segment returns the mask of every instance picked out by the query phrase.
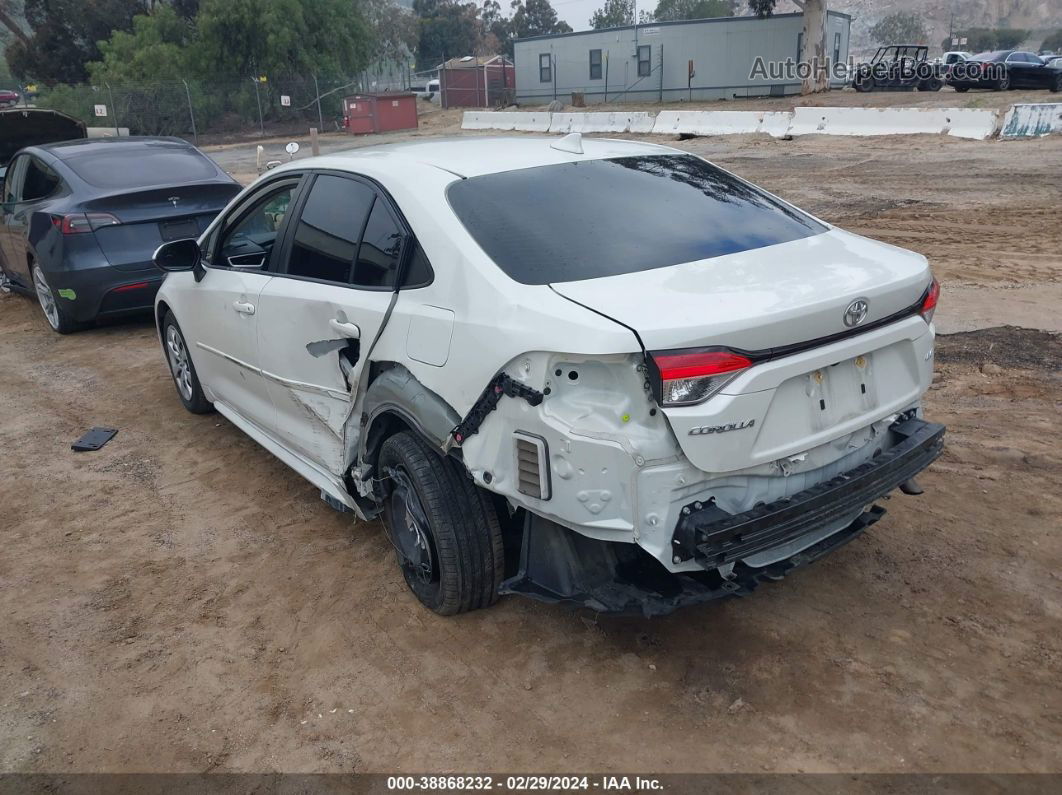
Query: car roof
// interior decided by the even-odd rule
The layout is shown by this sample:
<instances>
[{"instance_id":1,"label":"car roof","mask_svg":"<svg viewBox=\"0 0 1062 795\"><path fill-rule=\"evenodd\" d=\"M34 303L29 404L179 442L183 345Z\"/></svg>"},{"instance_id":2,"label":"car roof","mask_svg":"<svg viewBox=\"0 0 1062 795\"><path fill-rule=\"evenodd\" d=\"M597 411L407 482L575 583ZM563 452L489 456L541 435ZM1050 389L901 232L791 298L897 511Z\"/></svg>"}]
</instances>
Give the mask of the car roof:
<instances>
[{"instance_id":1,"label":"car roof","mask_svg":"<svg viewBox=\"0 0 1062 795\"><path fill-rule=\"evenodd\" d=\"M182 139L174 137L124 136L120 137L94 138L79 139L39 145L35 148L49 153L61 160L101 152L127 151L134 154L147 148L156 148L160 147L189 150L196 150L193 146Z\"/></svg>"},{"instance_id":2,"label":"car roof","mask_svg":"<svg viewBox=\"0 0 1062 795\"><path fill-rule=\"evenodd\" d=\"M561 150L552 146L562 140L561 136L478 136L472 137L386 144L362 147L305 160L293 161L275 171L312 167L357 171L368 168L374 170L388 162L437 168L461 177L470 177L563 163L622 157L688 153L661 145L612 139L582 138L579 142L582 153Z\"/></svg>"}]
</instances>

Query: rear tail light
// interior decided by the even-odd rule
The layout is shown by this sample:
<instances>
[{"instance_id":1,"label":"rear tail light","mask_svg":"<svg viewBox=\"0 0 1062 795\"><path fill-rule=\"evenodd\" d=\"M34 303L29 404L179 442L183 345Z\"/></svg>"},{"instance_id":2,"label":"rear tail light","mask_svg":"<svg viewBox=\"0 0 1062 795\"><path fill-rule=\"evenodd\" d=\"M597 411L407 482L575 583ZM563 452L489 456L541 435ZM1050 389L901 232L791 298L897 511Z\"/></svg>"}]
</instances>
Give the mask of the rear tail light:
<instances>
[{"instance_id":1,"label":"rear tail light","mask_svg":"<svg viewBox=\"0 0 1062 795\"><path fill-rule=\"evenodd\" d=\"M116 217L108 213L75 213L77 214L57 215L52 216L52 223L64 235L82 234L91 232L104 227L117 225L121 223Z\"/></svg>"},{"instance_id":2,"label":"rear tail light","mask_svg":"<svg viewBox=\"0 0 1062 795\"><path fill-rule=\"evenodd\" d=\"M658 399L662 406L681 406L701 403L716 393L739 374L754 363L747 356L725 349L716 348L696 351L666 352L651 352L649 359L655 380L654 388L659 390Z\"/></svg>"},{"instance_id":3,"label":"rear tail light","mask_svg":"<svg viewBox=\"0 0 1062 795\"><path fill-rule=\"evenodd\" d=\"M919 312L923 318L927 323L931 322L939 300L940 292L940 286L937 280L934 278L923 299Z\"/></svg>"}]
</instances>

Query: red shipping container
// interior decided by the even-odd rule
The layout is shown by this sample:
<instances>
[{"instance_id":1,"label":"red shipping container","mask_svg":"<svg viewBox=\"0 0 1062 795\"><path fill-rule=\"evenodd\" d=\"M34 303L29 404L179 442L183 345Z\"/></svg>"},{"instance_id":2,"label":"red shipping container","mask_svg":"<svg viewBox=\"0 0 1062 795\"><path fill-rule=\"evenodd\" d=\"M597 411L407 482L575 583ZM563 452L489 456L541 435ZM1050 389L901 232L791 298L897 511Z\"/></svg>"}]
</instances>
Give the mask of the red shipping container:
<instances>
[{"instance_id":1,"label":"red shipping container","mask_svg":"<svg viewBox=\"0 0 1062 795\"><path fill-rule=\"evenodd\" d=\"M417 110L417 97L413 94L380 93L382 94L361 94L345 98L343 104L345 126L351 134L367 134L399 130L418 129Z\"/></svg>"}]
</instances>

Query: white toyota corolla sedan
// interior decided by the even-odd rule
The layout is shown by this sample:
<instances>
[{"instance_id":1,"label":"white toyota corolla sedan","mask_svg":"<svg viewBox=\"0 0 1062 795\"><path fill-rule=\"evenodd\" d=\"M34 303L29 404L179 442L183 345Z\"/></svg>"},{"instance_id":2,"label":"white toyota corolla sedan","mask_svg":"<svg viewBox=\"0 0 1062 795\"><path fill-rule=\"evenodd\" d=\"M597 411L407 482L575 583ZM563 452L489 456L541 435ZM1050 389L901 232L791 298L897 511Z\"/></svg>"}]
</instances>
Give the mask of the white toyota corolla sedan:
<instances>
[{"instance_id":1,"label":"white toyota corolla sedan","mask_svg":"<svg viewBox=\"0 0 1062 795\"><path fill-rule=\"evenodd\" d=\"M853 539L885 513L874 502L895 489L919 493L914 477L942 451L944 427L922 420L920 401L932 378L936 285L925 257L839 230L698 157L659 145L573 136L476 138L370 147L291 163L265 174L232 202L200 239L164 244L155 257L168 274L155 304L159 332L180 399L191 412L217 411L316 486L331 505L366 520L381 515L409 589L431 610L448 615L490 605L502 593L650 615L721 596L747 594Z\"/></svg>"}]
</instances>

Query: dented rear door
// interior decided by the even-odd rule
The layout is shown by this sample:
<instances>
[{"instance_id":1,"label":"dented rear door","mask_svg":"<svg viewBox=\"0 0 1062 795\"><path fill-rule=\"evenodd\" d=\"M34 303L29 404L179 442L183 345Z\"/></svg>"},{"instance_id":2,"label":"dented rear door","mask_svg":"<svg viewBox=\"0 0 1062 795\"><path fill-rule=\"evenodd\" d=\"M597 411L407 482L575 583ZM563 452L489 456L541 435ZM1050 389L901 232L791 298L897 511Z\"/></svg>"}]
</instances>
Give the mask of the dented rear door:
<instances>
[{"instance_id":1,"label":"dented rear door","mask_svg":"<svg viewBox=\"0 0 1062 795\"><path fill-rule=\"evenodd\" d=\"M344 175L327 173L317 175L285 244L284 264L275 279L263 289L258 302L258 333L263 371L276 411L276 434L283 443L332 474L342 475L347 465L348 433L358 425L348 422L368 349L381 331L394 295L394 280L405 237L387 204L370 183Z\"/></svg>"}]
</instances>

